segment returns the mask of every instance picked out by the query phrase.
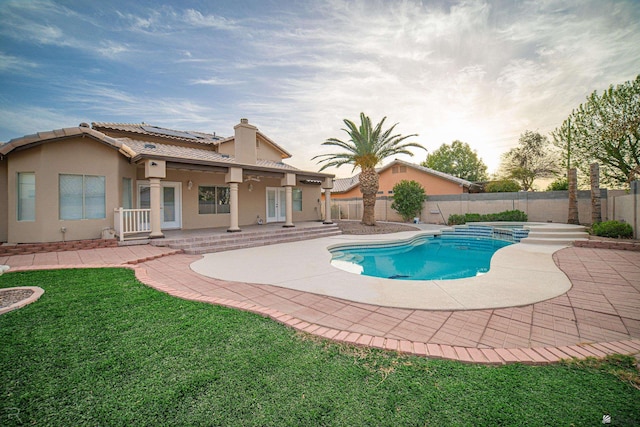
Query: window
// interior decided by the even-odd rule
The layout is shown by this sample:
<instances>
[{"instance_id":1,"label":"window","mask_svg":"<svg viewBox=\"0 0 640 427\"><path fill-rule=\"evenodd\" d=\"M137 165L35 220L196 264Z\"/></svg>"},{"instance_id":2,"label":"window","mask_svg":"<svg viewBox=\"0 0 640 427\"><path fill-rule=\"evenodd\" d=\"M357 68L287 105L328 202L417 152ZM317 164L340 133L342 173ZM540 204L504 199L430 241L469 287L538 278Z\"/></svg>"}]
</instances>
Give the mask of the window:
<instances>
[{"instance_id":1,"label":"window","mask_svg":"<svg viewBox=\"0 0 640 427\"><path fill-rule=\"evenodd\" d=\"M199 214L221 214L230 212L230 191L229 187L207 186L198 186L198 198Z\"/></svg>"},{"instance_id":2,"label":"window","mask_svg":"<svg viewBox=\"0 0 640 427\"><path fill-rule=\"evenodd\" d=\"M292 207L293 211L302 211L302 189L298 188L293 188L292 191Z\"/></svg>"},{"instance_id":3,"label":"window","mask_svg":"<svg viewBox=\"0 0 640 427\"><path fill-rule=\"evenodd\" d=\"M125 209L132 209L133 207L132 178L122 178L122 195L121 206Z\"/></svg>"},{"instance_id":4,"label":"window","mask_svg":"<svg viewBox=\"0 0 640 427\"><path fill-rule=\"evenodd\" d=\"M102 219L106 218L105 186L105 176L77 175L60 174L59 177L59 215L61 220L96 219Z\"/></svg>"},{"instance_id":5,"label":"window","mask_svg":"<svg viewBox=\"0 0 640 427\"><path fill-rule=\"evenodd\" d=\"M17 195L18 199L17 208L17 221L35 221L35 173L29 172L24 173L18 173L18 190Z\"/></svg>"},{"instance_id":6,"label":"window","mask_svg":"<svg viewBox=\"0 0 640 427\"><path fill-rule=\"evenodd\" d=\"M392 168L392 172L393 174L402 173L406 173L406 166L393 166Z\"/></svg>"}]
</instances>

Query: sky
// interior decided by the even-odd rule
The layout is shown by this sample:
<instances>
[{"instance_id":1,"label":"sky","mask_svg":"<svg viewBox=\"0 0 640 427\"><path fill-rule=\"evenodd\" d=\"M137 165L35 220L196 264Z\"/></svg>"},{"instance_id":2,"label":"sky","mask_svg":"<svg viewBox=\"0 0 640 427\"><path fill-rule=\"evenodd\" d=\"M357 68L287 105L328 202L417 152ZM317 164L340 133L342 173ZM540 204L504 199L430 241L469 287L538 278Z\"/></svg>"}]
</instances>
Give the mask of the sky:
<instances>
[{"instance_id":1,"label":"sky","mask_svg":"<svg viewBox=\"0 0 640 427\"><path fill-rule=\"evenodd\" d=\"M357 123L362 111L376 123L384 117L402 135L419 134L411 140L432 151L455 140L467 142L493 173L498 170L502 154L518 144L518 137L528 129L546 135L560 125L591 93L634 79L640 72L640 1L574 0L419 1L271 0L170 1L0 0L0 142L37 132L95 122L145 123L167 128L233 135L233 126L244 117L294 156L286 162L301 169L317 171L319 166L312 156L336 151L321 144L330 137L349 139L343 129L345 117ZM414 149L414 157L403 155L397 158L417 163L425 161L427 151ZM343 178L353 174L350 165L327 171Z\"/></svg>"}]
</instances>

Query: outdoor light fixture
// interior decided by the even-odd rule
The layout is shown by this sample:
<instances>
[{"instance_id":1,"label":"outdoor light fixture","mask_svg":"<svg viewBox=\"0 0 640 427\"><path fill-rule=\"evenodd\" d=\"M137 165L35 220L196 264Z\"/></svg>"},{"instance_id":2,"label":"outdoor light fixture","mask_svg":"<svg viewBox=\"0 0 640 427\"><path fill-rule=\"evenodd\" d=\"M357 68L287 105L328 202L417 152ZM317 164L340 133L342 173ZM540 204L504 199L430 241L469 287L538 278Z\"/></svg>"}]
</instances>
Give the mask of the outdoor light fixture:
<instances>
[{"instance_id":1,"label":"outdoor light fixture","mask_svg":"<svg viewBox=\"0 0 640 427\"><path fill-rule=\"evenodd\" d=\"M248 185L248 190L250 193L253 189L253 185L254 184L250 183Z\"/></svg>"},{"instance_id":2,"label":"outdoor light fixture","mask_svg":"<svg viewBox=\"0 0 640 427\"><path fill-rule=\"evenodd\" d=\"M193 183L190 179L187 183L187 186L188 190L191 190L193 186Z\"/></svg>"}]
</instances>

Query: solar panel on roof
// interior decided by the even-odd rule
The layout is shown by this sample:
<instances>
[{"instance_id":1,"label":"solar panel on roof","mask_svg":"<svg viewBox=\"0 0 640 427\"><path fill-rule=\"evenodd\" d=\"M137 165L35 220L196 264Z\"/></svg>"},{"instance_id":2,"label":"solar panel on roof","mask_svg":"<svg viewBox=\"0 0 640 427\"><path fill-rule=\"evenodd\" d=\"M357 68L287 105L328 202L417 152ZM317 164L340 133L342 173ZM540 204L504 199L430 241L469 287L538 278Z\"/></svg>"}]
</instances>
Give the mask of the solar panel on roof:
<instances>
[{"instance_id":1,"label":"solar panel on roof","mask_svg":"<svg viewBox=\"0 0 640 427\"><path fill-rule=\"evenodd\" d=\"M182 138L193 139L200 139L197 137L187 132L174 130L152 126L142 126L142 129L148 132L154 133L162 135Z\"/></svg>"}]
</instances>

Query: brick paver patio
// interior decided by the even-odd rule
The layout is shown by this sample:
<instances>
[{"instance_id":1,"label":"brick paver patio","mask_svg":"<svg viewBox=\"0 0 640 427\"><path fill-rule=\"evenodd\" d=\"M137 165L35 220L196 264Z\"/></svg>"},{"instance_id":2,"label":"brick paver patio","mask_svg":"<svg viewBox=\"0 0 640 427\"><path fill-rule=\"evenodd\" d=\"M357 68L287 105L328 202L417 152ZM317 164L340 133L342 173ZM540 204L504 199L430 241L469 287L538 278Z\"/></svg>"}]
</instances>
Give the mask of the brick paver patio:
<instances>
[{"instance_id":1,"label":"brick paver patio","mask_svg":"<svg viewBox=\"0 0 640 427\"><path fill-rule=\"evenodd\" d=\"M149 286L177 297L233 307L262 314L301 331L344 342L427 356L472 362L497 364L517 362L536 364L548 363L571 357L599 357L614 353L635 354L640 352L640 252L570 247L554 253L554 260L570 279L573 285L567 293L549 300L525 306L500 309L457 311L439 311L391 308L358 303L274 286L231 282L204 277L192 271L188 265L202 257L180 254L166 248L147 246L123 247L0 257L0 264L10 265L12 271L52 268L127 266L134 269L139 280Z\"/></svg>"}]
</instances>

